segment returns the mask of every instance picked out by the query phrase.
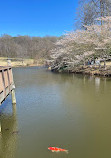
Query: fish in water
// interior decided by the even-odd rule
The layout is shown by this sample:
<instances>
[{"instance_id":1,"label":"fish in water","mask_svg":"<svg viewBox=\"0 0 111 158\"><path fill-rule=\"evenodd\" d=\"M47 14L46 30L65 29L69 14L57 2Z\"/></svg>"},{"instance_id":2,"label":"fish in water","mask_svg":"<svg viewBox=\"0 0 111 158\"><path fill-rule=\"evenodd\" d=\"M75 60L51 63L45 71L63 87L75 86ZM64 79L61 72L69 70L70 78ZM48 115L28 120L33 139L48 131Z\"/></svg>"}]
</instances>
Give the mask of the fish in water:
<instances>
[{"instance_id":1,"label":"fish in water","mask_svg":"<svg viewBox=\"0 0 111 158\"><path fill-rule=\"evenodd\" d=\"M56 147L48 147L48 151L49 150L53 152L64 152L68 153L68 150Z\"/></svg>"},{"instance_id":2,"label":"fish in water","mask_svg":"<svg viewBox=\"0 0 111 158\"><path fill-rule=\"evenodd\" d=\"M20 132L18 131L13 131L12 134L18 134Z\"/></svg>"},{"instance_id":3,"label":"fish in water","mask_svg":"<svg viewBox=\"0 0 111 158\"><path fill-rule=\"evenodd\" d=\"M7 131L10 129L8 128L4 129Z\"/></svg>"}]
</instances>

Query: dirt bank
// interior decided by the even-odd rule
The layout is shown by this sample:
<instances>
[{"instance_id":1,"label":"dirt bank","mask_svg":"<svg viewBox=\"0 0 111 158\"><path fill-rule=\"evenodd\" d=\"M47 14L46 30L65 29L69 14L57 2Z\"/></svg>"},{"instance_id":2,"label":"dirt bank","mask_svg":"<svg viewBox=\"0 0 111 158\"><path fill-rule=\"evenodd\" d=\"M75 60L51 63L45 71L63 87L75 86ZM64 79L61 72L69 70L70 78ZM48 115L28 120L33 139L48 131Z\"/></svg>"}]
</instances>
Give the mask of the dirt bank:
<instances>
[{"instance_id":1,"label":"dirt bank","mask_svg":"<svg viewBox=\"0 0 111 158\"><path fill-rule=\"evenodd\" d=\"M105 66L107 67L101 66L79 66L75 67L72 68L72 67L67 68L69 67L62 68L58 70L56 69L51 69L52 71L57 72L73 73L78 74L82 74L93 75L102 76L111 77L111 66Z\"/></svg>"}]
</instances>

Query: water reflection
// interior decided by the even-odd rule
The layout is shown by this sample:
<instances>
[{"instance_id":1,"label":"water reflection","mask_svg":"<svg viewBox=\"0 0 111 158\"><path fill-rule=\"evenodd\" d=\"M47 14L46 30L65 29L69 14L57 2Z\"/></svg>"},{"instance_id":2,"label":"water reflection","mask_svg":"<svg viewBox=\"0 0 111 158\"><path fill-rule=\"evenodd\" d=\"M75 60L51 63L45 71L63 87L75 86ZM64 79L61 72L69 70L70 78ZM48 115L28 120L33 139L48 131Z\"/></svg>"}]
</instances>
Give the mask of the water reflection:
<instances>
[{"instance_id":1,"label":"water reflection","mask_svg":"<svg viewBox=\"0 0 111 158\"><path fill-rule=\"evenodd\" d=\"M95 82L96 90L99 90L100 84L100 77L95 77Z\"/></svg>"},{"instance_id":2,"label":"water reflection","mask_svg":"<svg viewBox=\"0 0 111 158\"><path fill-rule=\"evenodd\" d=\"M12 108L12 113L6 113L5 111L5 114L2 110L0 113L0 123L1 127L0 140L0 158L15 158L16 149L17 141L17 130L18 132L17 125L16 110L16 105L13 105Z\"/></svg>"}]
</instances>

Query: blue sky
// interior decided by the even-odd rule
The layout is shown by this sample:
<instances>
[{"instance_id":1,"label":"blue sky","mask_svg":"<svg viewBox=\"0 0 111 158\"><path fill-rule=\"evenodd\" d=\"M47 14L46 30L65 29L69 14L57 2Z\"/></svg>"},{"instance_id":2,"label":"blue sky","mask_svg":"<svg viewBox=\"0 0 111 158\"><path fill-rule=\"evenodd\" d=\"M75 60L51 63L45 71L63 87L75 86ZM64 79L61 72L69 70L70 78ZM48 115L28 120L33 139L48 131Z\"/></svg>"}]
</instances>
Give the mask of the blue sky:
<instances>
[{"instance_id":1,"label":"blue sky","mask_svg":"<svg viewBox=\"0 0 111 158\"><path fill-rule=\"evenodd\" d=\"M8 34L14 36L21 35L40 36L44 36L48 35L53 36L58 36L62 35L66 31L70 31L74 29L74 24L76 13L76 9L78 4L78 0L5 0L1 0L0 3L0 34Z\"/></svg>"}]
</instances>

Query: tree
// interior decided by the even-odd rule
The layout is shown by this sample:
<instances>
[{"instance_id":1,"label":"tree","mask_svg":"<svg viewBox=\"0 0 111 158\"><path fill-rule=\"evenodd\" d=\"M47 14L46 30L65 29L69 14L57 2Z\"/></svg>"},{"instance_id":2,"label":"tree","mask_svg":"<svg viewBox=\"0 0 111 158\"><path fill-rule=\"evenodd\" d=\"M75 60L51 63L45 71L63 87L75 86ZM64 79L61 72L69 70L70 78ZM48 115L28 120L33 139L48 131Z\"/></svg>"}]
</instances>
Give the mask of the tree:
<instances>
[{"instance_id":1,"label":"tree","mask_svg":"<svg viewBox=\"0 0 111 158\"><path fill-rule=\"evenodd\" d=\"M75 66L78 64L82 63L83 64L85 60L84 61L85 57L87 60L89 57L93 58L91 57L97 56L104 59L105 57L109 57L111 53L111 52L108 51L111 50L111 17L101 17L97 19L98 21L98 23L95 25L88 26L90 25L85 25L83 26L87 29L85 30L78 30L71 32L69 32L61 39L56 42L57 48L52 51L52 57L59 68L62 62L63 63L64 62L64 58L67 59L66 63L68 64L72 62ZM102 24L103 29L101 32L101 24L100 26L99 21L103 21L103 26Z\"/></svg>"},{"instance_id":2,"label":"tree","mask_svg":"<svg viewBox=\"0 0 111 158\"><path fill-rule=\"evenodd\" d=\"M96 18L101 17L110 16L111 14L111 1L109 0L81 0L79 1L78 16L79 18L78 23L79 23L81 28L84 28L84 25L92 25L96 23L97 23ZM101 26L103 23L103 21L100 21Z\"/></svg>"}]
</instances>

